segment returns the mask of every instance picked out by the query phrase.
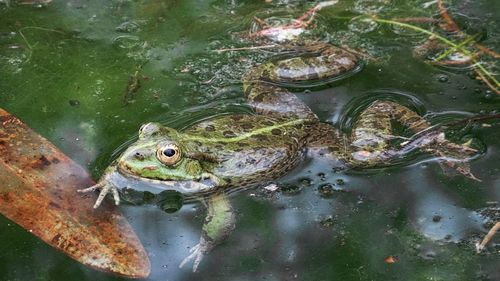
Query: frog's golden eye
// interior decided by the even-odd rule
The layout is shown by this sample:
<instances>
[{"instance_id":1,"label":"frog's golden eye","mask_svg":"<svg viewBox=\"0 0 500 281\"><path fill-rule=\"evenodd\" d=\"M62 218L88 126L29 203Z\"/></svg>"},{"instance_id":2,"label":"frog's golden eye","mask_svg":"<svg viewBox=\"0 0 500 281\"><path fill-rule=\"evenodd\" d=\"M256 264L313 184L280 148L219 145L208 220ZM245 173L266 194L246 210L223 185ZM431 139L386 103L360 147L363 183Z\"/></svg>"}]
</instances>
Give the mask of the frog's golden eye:
<instances>
[{"instance_id":1,"label":"frog's golden eye","mask_svg":"<svg viewBox=\"0 0 500 281\"><path fill-rule=\"evenodd\" d=\"M167 144L158 148L156 154L157 158L164 164L168 166L171 166L176 164L181 158L181 151L179 147L177 145L173 144Z\"/></svg>"}]
</instances>

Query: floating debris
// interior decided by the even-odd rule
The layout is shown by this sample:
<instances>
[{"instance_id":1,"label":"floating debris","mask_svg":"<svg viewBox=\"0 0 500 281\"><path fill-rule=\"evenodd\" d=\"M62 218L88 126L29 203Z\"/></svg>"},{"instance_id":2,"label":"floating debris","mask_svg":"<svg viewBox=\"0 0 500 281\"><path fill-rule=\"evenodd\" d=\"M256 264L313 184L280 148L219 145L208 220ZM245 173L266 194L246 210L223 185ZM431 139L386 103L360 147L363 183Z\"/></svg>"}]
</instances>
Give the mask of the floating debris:
<instances>
[{"instance_id":1,"label":"floating debris","mask_svg":"<svg viewBox=\"0 0 500 281\"><path fill-rule=\"evenodd\" d=\"M134 74L129 76L129 78L125 92L124 97L124 101L125 105L127 105L134 102L135 100L135 95L140 88L141 86L141 80L145 78L141 76L140 77L138 69L136 70Z\"/></svg>"},{"instance_id":2,"label":"floating debris","mask_svg":"<svg viewBox=\"0 0 500 281\"><path fill-rule=\"evenodd\" d=\"M387 256L384 260L384 262L388 264L392 264L398 262L399 260L397 256L389 255L391 256Z\"/></svg>"}]
</instances>

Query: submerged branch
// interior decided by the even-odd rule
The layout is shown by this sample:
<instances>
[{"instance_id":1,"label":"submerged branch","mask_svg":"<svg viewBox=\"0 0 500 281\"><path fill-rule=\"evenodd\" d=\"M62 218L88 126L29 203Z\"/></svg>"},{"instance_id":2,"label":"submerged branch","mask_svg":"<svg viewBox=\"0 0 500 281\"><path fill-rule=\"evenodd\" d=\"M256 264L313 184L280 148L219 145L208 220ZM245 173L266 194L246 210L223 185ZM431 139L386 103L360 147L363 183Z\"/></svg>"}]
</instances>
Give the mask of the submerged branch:
<instances>
[{"instance_id":1,"label":"submerged branch","mask_svg":"<svg viewBox=\"0 0 500 281\"><path fill-rule=\"evenodd\" d=\"M479 253L484 249L486 245L493 237L500 228L500 222L497 222L489 231L480 244L476 244L476 251Z\"/></svg>"}]
</instances>

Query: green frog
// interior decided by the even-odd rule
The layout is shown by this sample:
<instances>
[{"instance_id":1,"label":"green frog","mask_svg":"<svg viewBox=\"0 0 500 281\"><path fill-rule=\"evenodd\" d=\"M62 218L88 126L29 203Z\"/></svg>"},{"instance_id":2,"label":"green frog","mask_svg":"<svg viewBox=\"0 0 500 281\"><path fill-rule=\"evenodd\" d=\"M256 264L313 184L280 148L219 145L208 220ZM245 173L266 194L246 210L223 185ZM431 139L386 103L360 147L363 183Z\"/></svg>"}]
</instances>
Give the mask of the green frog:
<instances>
[{"instance_id":1,"label":"green frog","mask_svg":"<svg viewBox=\"0 0 500 281\"><path fill-rule=\"evenodd\" d=\"M281 177L298 165L306 157L331 159L335 168L360 168L388 165L395 159L405 155L408 150L419 149L446 158L446 162L462 173L472 177L465 159L476 151L464 145L455 144L447 140L442 132L421 134L430 128L430 123L409 108L391 101L381 100L373 102L357 117L350 134L344 134L329 124L322 122L308 106L283 86L313 80L328 80L347 76L360 70L362 64L356 55L344 49L320 42L295 43L294 49L301 55L284 57L253 67L242 77L243 93L255 114L235 114L206 120L181 131L154 123L148 123L140 127L138 140L127 148L107 170L97 184L79 191L88 192L100 189L100 194L93 208L98 208L108 192L112 194L117 205L124 194L131 190L156 194L173 190L191 198L198 198L207 206L207 213L200 240L180 266L193 260L193 271L196 271L203 257L230 234L235 225L235 216L227 196L232 191L251 187L272 185ZM395 121L418 135L405 145L395 148L390 142L395 138L392 125Z\"/></svg>"}]
</instances>

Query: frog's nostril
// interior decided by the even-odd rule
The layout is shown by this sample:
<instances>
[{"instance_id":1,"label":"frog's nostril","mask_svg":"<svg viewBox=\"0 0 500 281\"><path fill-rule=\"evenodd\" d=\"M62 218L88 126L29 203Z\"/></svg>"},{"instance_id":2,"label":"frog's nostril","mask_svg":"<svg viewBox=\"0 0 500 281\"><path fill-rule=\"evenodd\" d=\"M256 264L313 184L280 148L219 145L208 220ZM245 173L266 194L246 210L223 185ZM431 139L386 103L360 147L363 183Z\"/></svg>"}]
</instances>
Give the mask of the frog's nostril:
<instances>
[{"instance_id":1,"label":"frog's nostril","mask_svg":"<svg viewBox=\"0 0 500 281\"><path fill-rule=\"evenodd\" d=\"M135 158L139 160L144 160L145 157L143 153L139 152L136 152L134 155Z\"/></svg>"}]
</instances>

